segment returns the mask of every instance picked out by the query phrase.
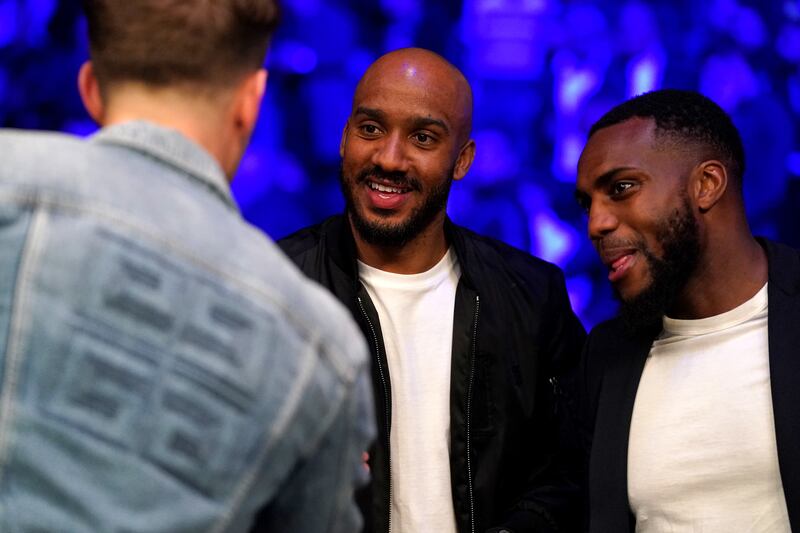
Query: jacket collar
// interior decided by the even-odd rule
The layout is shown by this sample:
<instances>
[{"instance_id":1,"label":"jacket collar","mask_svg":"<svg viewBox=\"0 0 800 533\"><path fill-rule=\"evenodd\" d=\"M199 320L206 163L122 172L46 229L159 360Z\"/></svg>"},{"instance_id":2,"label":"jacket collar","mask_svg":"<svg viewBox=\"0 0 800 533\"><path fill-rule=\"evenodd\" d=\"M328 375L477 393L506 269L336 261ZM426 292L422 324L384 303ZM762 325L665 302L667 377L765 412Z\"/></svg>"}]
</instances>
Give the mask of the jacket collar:
<instances>
[{"instance_id":1,"label":"jacket collar","mask_svg":"<svg viewBox=\"0 0 800 533\"><path fill-rule=\"evenodd\" d=\"M796 400L796 389L800 379L800 359L797 348L800 344L800 330L797 326L800 321L800 254L789 247L763 239L758 239L768 254L769 281L768 292L769 320L768 324L770 380L779 466L792 529L800 529L800 505L796 504L800 499L800 457L798 453L800 446L800 404Z\"/></svg>"},{"instance_id":2,"label":"jacket collar","mask_svg":"<svg viewBox=\"0 0 800 533\"><path fill-rule=\"evenodd\" d=\"M785 245L762 238L757 238L759 242L766 251L768 259L768 276L770 285L774 285L788 296L796 295L800 290L800 257L796 251Z\"/></svg>"},{"instance_id":3,"label":"jacket collar","mask_svg":"<svg viewBox=\"0 0 800 533\"><path fill-rule=\"evenodd\" d=\"M357 250L348 218L346 213L329 218L325 223L324 231L325 245L327 252L332 260L348 277L352 281L354 289L357 293L358 283Z\"/></svg>"},{"instance_id":4,"label":"jacket collar","mask_svg":"<svg viewBox=\"0 0 800 533\"><path fill-rule=\"evenodd\" d=\"M145 120L138 120L118 124L104 128L90 138L90 142L115 145L135 150L176 168L193 181L207 188L231 208L238 211L231 194L227 179L218 163L208 152L176 130L167 128Z\"/></svg>"},{"instance_id":5,"label":"jacket collar","mask_svg":"<svg viewBox=\"0 0 800 533\"><path fill-rule=\"evenodd\" d=\"M354 286L358 287L357 251L351 226L346 213L333 217L328 222L328 227L325 232L326 246L335 264L352 279ZM470 264L469 253L463 229L452 222L449 217L445 218L444 229L447 241L454 249L461 271L461 280L472 286L468 265Z\"/></svg>"},{"instance_id":6,"label":"jacket collar","mask_svg":"<svg viewBox=\"0 0 800 533\"><path fill-rule=\"evenodd\" d=\"M601 438L595 437L591 446L590 483L591 503L590 507L592 531L632 531L632 516L629 510L628 499L627 471L628 439L637 389L653 340L659 334L660 326L642 330L634 334L622 327L621 322L617 317L614 328L602 329L604 350L614 356L608 356L606 365L602 371L602 384L595 414L594 433Z\"/></svg>"}]
</instances>

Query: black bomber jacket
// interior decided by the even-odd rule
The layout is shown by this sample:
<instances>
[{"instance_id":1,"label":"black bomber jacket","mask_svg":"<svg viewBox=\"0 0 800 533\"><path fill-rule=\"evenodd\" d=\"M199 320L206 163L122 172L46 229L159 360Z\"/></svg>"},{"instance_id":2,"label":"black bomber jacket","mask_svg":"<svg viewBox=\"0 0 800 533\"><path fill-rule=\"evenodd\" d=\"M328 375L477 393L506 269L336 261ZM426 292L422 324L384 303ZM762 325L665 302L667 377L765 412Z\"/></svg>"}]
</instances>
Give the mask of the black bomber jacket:
<instances>
[{"instance_id":1,"label":"black bomber jacket","mask_svg":"<svg viewBox=\"0 0 800 533\"><path fill-rule=\"evenodd\" d=\"M557 267L496 240L478 235L447 220L445 230L449 245L455 248L461 271L455 302L450 394L452 491L458 531L472 533L498 527L514 532L577 531L582 520L581 483L583 476L580 450L572 445L572 402L559 385L560 375L570 375L577 366L586 332L570 308L562 272ZM278 243L304 273L329 289L351 312L370 344L378 437L370 452L372 483L357 496L365 519L366 531L387 532L391 521L389 500L390 480L389 433L391 429L391 385L378 315L363 285L358 281L355 245L349 224L342 214L291 235Z\"/></svg>"}]
</instances>

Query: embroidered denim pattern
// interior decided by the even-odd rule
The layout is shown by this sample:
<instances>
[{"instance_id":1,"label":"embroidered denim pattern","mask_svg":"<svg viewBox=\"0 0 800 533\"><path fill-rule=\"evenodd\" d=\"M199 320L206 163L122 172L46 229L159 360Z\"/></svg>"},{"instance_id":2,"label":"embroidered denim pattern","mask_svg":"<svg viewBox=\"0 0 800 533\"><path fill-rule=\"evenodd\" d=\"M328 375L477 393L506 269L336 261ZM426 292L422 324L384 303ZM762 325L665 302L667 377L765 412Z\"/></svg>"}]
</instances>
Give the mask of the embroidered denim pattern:
<instances>
[{"instance_id":1,"label":"embroidered denim pattern","mask_svg":"<svg viewBox=\"0 0 800 533\"><path fill-rule=\"evenodd\" d=\"M301 277L271 242L241 220L230 197L224 178L210 157L179 134L150 124L134 122L113 127L86 141L53 134L0 132L0 152L6 156L0 175L0 531L246 531L260 508L264 525L295 531L354 531L360 526L351 491L364 475L358 458L373 435L371 398L366 371L366 347L350 317L327 293Z\"/></svg>"}]
</instances>

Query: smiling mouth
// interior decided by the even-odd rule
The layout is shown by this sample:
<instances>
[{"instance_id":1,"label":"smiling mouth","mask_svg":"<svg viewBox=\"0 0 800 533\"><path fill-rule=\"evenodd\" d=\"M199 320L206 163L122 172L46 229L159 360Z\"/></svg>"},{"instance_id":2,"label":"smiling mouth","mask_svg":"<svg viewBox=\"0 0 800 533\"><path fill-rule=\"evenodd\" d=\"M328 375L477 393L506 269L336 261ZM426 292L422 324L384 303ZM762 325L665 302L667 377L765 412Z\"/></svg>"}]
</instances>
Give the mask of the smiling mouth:
<instances>
[{"instance_id":1,"label":"smiling mouth","mask_svg":"<svg viewBox=\"0 0 800 533\"><path fill-rule=\"evenodd\" d=\"M377 212L383 215L388 215L402 208L412 197L411 193L413 189L407 185L395 183L387 180L377 181L373 179L368 179L363 183L366 187L367 199L368 205Z\"/></svg>"},{"instance_id":2,"label":"smiling mouth","mask_svg":"<svg viewBox=\"0 0 800 533\"><path fill-rule=\"evenodd\" d=\"M617 279L622 276L629 267L632 260L632 255L626 255L613 262L610 266L609 279L612 280Z\"/></svg>"},{"instance_id":3,"label":"smiling mouth","mask_svg":"<svg viewBox=\"0 0 800 533\"><path fill-rule=\"evenodd\" d=\"M367 184L369 188L380 193L402 194L409 191L410 189L393 186L383 184L379 183L369 180Z\"/></svg>"},{"instance_id":4,"label":"smiling mouth","mask_svg":"<svg viewBox=\"0 0 800 533\"><path fill-rule=\"evenodd\" d=\"M622 279L635 263L637 250L632 249L627 250L621 250L609 252L602 252L602 258L603 262L609 270L608 278L610 282L614 283Z\"/></svg>"}]
</instances>

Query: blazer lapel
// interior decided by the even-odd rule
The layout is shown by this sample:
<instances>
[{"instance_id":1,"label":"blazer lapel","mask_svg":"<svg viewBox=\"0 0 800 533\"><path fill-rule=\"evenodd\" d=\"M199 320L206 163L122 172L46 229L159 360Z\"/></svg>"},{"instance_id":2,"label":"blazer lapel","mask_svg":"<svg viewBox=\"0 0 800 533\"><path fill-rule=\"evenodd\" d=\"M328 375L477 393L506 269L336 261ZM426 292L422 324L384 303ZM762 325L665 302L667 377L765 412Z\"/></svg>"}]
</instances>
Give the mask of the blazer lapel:
<instances>
[{"instance_id":1,"label":"blazer lapel","mask_svg":"<svg viewBox=\"0 0 800 533\"><path fill-rule=\"evenodd\" d=\"M770 370L774 419L780 471L792 530L800 532L800 402L797 397L800 386L800 258L797 251L784 246L766 241L761 241L768 253L769 271L768 304L769 308L768 323Z\"/></svg>"},{"instance_id":2,"label":"blazer lapel","mask_svg":"<svg viewBox=\"0 0 800 533\"><path fill-rule=\"evenodd\" d=\"M636 392L654 335L649 333L633 338L620 335L609 345L613 348L605 355L608 362L598 400L591 457L590 492L592 498L590 523L592 531L606 531L623 532L632 530L633 524L629 508L627 488L627 458L629 433Z\"/></svg>"}]
</instances>

